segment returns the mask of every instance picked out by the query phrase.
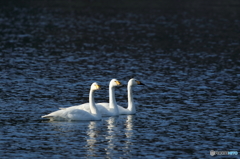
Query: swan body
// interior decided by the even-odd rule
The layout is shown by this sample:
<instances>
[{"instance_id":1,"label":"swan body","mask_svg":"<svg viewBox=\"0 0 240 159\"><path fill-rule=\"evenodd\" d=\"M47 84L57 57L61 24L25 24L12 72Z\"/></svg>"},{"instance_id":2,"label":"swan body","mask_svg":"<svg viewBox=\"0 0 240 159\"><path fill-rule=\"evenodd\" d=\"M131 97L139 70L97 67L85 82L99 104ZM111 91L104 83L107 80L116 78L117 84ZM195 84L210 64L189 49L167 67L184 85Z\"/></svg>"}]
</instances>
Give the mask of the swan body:
<instances>
[{"instance_id":1,"label":"swan body","mask_svg":"<svg viewBox=\"0 0 240 159\"><path fill-rule=\"evenodd\" d=\"M115 97L115 87L120 86L121 86L121 83L116 79L112 79L109 84L109 103L97 103L96 106L100 112L102 116L118 116L119 114L119 109L118 109ZM78 106L74 106L76 107L80 107L78 108L83 109L89 112L90 112L89 102ZM65 108L61 108L59 109L63 109Z\"/></svg>"},{"instance_id":2,"label":"swan body","mask_svg":"<svg viewBox=\"0 0 240 159\"><path fill-rule=\"evenodd\" d=\"M94 97L94 93L95 91L100 89L100 84L99 86L97 82L94 82L91 86L91 87L89 95L89 102L88 106L90 111L86 110L84 107L74 106L58 110L59 111L56 111L44 116L41 117L50 119L50 121L57 120L78 120L101 120L102 117L101 114L97 108L95 104Z\"/></svg>"},{"instance_id":3,"label":"swan body","mask_svg":"<svg viewBox=\"0 0 240 159\"><path fill-rule=\"evenodd\" d=\"M118 105L119 114L128 114L126 115L135 114L136 112L136 108L134 102L132 88L133 90L133 86L140 85L144 85L144 84L137 80L133 78L131 79L130 79L127 86L128 92L128 106L127 108L123 108L123 107Z\"/></svg>"}]
</instances>

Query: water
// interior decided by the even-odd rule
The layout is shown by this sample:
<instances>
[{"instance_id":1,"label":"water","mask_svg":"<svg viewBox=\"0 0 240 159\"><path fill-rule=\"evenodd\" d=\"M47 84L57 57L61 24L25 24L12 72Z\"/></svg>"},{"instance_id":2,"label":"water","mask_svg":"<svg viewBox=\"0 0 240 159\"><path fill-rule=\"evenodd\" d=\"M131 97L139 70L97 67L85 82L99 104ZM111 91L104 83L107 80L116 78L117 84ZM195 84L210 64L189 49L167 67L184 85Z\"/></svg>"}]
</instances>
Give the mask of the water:
<instances>
[{"instance_id":1,"label":"water","mask_svg":"<svg viewBox=\"0 0 240 159\"><path fill-rule=\"evenodd\" d=\"M167 11L155 9L142 12L136 11L107 9L103 11L90 8L74 11L67 11L60 9L21 7L2 7L0 13L0 97L1 132L0 148L1 158L77 158L81 157L90 158L94 157L109 158L210 158L209 151L239 151L240 138L239 134L240 128L239 119L240 84L239 34L240 23L237 13L202 12L191 10L185 10ZM132 76L136 78L147 85L134 87L134 95L137 111L137 115L124 115L117 117L105 117L100 121L78 122L47 122L40 117L56 110L60 107L67 107L88 102L88 96L90 84L95 81L102 85L103 90L96 92L96 102L108 102L108 82L115 77L125 85ZM116 97L119 105L127 107L127 92L126 87L116 89Z\"/></svg>"}]
</instances>

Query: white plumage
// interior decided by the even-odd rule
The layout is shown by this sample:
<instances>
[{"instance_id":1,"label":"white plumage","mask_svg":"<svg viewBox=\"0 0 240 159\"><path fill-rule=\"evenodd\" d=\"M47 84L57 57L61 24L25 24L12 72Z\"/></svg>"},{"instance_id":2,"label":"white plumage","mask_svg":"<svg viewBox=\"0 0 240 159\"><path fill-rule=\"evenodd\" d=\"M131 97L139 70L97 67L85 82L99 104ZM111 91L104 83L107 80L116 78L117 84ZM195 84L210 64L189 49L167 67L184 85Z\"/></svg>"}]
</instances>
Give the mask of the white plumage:
<instances>
[{"instance_id":1,"label":"white plumage","mask_svg":"<svg viewBox=\"0 0 240 159\"><path fill-rule=\"evenodd\" d=\"M117 86L121 86L121 83L116 79L112 79L109 84L109 103L97 103L96 106L102 115L103 116L118 116L119 114L119 113L115 97L115 87ZM89 112L90 112L90 110L89 103L85 103L85 104L77 106L74 107L80 107L78 108L83 109ZM60 109L62 109L61 107Z\"/></svg>"},{"instance_id":2,"label":"white plumage","mask_svg":"<svg viewBox=\"0 0 240 159\"><path fill-rule=\"evenodd\" d=\"M94 97L94 93L95 91L100 89L100 84L99 86L97 82L94 82L91 86L89 95L89 99L88 108L87 110L82 107L78 106L74 106L66 108L56 111L44 116L41 117L43 118L47 118L51 120L51 121L55 120L59 121L60 120L81 120L101 120L102 117L101 114L97 108L95 104Z\"/></svg>"},{"instance_id":3,"label":"white plumage","mask_svg":"<svg viewBox=\"0 0 240 159\"><path fill-rule=\"evenodd\" d=\"M129 80L128 83L127 87L128 91L128 106L127 108L123 108L123 107L118 105L119 114L135 114L136 112L136 108L134 102L132 88L133 90L133 86L138 85L144 85L144 84L137 80L133 78Z\"/></svg>"},{"instance_id":4,"label":"white plumage","mask_svg":"<svg viewBox=\"0 0 240 159\"><path fill-rule=\"evenodd\" d=\"M109 103L97 103L96 106L102 115L103 116L116 116L120 114L134 114L136 113L136 109L133 98L133 94L132 90L133 86L138 85L144 85L144 84L137 80L133 78L129 80L127 88L128 90L128 106L127 108L117 105L115 95L115 87L121 85L121 83L116 79L112 79L109 84ZM75 106L90 112L89 105L89 103L85 103L85 104L79 106ZM60 109L62 109L61 107Z\"/></svg>"}]
</instances>

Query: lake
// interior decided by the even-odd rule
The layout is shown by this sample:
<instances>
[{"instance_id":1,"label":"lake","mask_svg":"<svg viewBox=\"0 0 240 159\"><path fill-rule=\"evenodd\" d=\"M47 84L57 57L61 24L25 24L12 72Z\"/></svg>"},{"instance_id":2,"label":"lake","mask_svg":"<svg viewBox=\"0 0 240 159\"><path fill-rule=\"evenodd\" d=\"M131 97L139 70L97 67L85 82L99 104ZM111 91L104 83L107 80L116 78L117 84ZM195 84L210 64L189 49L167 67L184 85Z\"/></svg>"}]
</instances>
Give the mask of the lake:
<instances>
[{"instance_id":1,"label":"lake","mask_svg":"<svg viewBox=\"0 0 240 159\"><path fill-rule=\"evenodd\" d=\"M240 135L240 114L239 110L240 96L240 25L239 12L226 10L214 10L208 9L204 11L189 8L173 9L152 8L138 9L82 7L75 9L64 9L60 7L43 7L11 5L1 6L0 17L0 114L1 133L0 148L1 158L99 158L211 158L209 150L222 151L239 151ZM95 102L108 102L108 86L111 79L116 78L125 86L116 89L116 100L119 105L127 108L127 83L129 79L135 77L147 86L136 86L133 93L137 111L137 115L121 115L117 117L105 117L100 121L50 122L40 117L56 110L60 107L67 107L88 102L89 89L92 82L97 82L102 86L102 90L95 92ZM223 156L232 158L239 156Z\"/></svg>"}]
</instances>

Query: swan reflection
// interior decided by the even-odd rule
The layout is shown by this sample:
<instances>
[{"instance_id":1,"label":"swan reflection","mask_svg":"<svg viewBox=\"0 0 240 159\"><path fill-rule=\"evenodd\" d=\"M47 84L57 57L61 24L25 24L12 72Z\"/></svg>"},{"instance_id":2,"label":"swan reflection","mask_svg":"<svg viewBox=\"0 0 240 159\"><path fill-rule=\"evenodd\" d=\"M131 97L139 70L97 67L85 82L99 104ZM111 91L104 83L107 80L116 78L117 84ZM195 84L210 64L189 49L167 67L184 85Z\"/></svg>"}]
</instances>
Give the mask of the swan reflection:
<instances>
[{"instance_id":1,"label":"swan reflection","mask_svg":"<svg viewBox=\"0 0 240 159\"><path fill-rule=\"evenodd\" d=\"M118 127L116 127L118 121L118 117L110 117L105 121L108 123L107 128L107 134L106 138L108 145L106 149L106 153L109 158L114 157L114 152L116 148L116 145L114 144L118 143L118 140L116 136L117 136L116 134L118 131Z\"/></svg>"},{"instance_id":2,"label":"swan reflection","mask_svg":"<svg viewBox=\"0 0 240 159\"><path fill-rule=\"evenodd\" d=\"M134 116L132 115L127 115L126 120L125 127L126 125L125 132L126 137L125 148L125 156L131 157L131 146L133 143L132 139L134 135L133 130L133 120Z\"/></svg>"},{"instance_id":3,"label":"swan reflection","mask_svg":"<svg viewBox=\"0 0 240 159\"><path fill-rule=\"evenodd\" d=\"M107 121L107 135L105 139L107 140L107 145L108 143L106 150L106 154L108 158L112 158L118 154L119 154L128 158L131 156L132 149L131 145L133 145L133 139L132 139L134 135L133 129L134 123L133 124L134 115L128 115L126 116L121 116L118 118L114 117L110 117ZM124 121L123 123L119 123L118 125L118 121ZM123 154L120 153L124 152L123 153Z\"/></svg>"},{"instance_id":4,"label":"swan reflection","mask_svg":"<svg viewBox=\"0 0 240 159\"><path fill-rule=\"evenodd\" d=\"M87 158L89 158L96 157L99 152L99 146L97 143L99 140L99 133L100 133L99 129L101 126L102 122L100 121L90 121L84 122L86 121L76 122L64 122L52 121L48 123L53 127L53 129L55 132L56 136L58 136L58 141L55 141L59 144L62 144L62 142L68 142L72 144L77 144L79 149L78 148L78 153L85 156Z\"/></svg>"},{"instance_id":5,"label":"swan reflection","mask_svg":"<svg viewBox=\"0 0 240 159\"><path fill-rule=\"evenodd\" d=\"M97 122L95 121L91 121L88 126L88 129L87 134L89 137L87 139L87 148L88 148L87 152L87 156L89 157L93 157L95 156L96 158L97 154L97 149L98 149L96 144L97 140L97 138L99 131L97 129Z\"/></svg>"},{"instance_id":6,"label":"swan reflection","mask_svg":"<svg viewBox=\"0 0 240 159\"><path fill-rule=\"evenodd\" d=\"M133 133L133 115L128 115L126 120L126 124L125 133L127 139L132 139Z\"/></svg>"},{"instance_id":7,"label":"swan reflection","mask_svg":"<svg viewBox=\"0 0 240 159\"><path fill-rule=\"evenodd\" d=\"M76 122L48 122L53 127L52 132L56 135L58 140L54 141L60 144L67 142L73 144L77 144L79 148L78 153L82 155L86 158L100 157L109 158L113 158L117 156L123 156L121 157L131 158L132 154L134 150L133 148L135 143L134 126L134 119L135 115L125 115L117 117L108 117L101 121Z\"/></svg>"}]
</instances>

